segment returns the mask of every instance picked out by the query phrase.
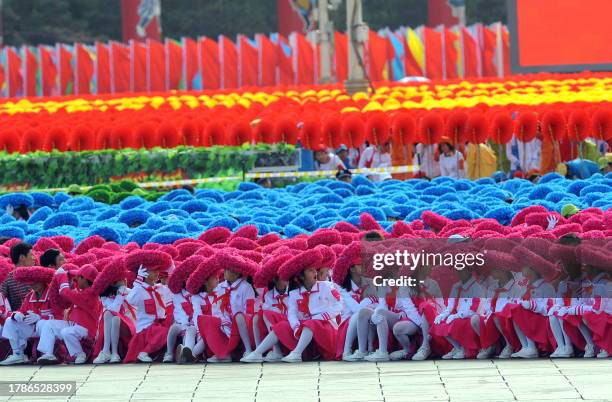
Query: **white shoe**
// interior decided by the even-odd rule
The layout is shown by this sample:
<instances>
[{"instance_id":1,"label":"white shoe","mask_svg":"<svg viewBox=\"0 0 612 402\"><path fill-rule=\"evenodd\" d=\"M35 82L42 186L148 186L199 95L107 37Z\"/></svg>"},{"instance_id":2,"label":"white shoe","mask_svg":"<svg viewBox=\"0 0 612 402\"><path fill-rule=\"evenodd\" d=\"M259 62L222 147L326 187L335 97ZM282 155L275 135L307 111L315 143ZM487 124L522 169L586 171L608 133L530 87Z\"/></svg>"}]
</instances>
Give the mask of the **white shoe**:
<instances>
[{"instance_id":1,"label":"white shoe","mask_svg":"<svg viewBox=\"0 0 612 402\"><path fill-rule=\"evenodd\" d=\"M253 351L240 359L240 362L247 363L261 363L265 360L264 359L262 355Z\"/></svg>"},{"instance_id":2,"label":"white shoe","mask_svg":"<svg viewBox=\"0 0 612 402\"><path fill-rule=\"evenodd\" d=\"M463 348L459 348L455 354L453 355L452 359L460 360L461 359L465 359L465 353Z\"/></svg>"},{"instance_id":3,"label":"white shoe","mask_svg":"<svg viewBox=\"0 0 612 402\"><path fill-rule=\"evenodd\" d=\"M425 346L421 346L413 356L412 359L414 361L422 361L427 359L431 353L431 349L429 347Z\"/></svg>"},{"instance_id":4,"label":"white shoe","mask_svg":"<svg viewBox=\"0 0 612 402\"><path fill-rule=\"evenodd\" d=\"M560 357L560 356L563 352L563 348L560 346L555 349L555 351L548 357L552 358L556 358Z\"/></svg>"},{"instance_id":5,"label":"white shoe","mask_svg":"<svg viewBox=\"0 0 612 402\"><path fill-rule=\"evenodd\" d=\"M117 354L111 354L109 361L109 363L113 363L112 364L116 363L120 363L121 361L121 357Z\"/></svg>"},{"instance_id":6,"label":"white shoe","mask_svg":"<svg viewBox=\"0 0 612 402\"><path fill-rule=\"evenodd\" d=\"M562 358L568 358L573 356L573 348L572 346L568 346L570 347L561 348L556 355L557 356L553 356L553 354L551 354L551 357ZM557 352L556 350L555 353Z\"/></svg>"},{"instance_id":7,"label":"white shoe","mask_svg":"<svg viewBox=\"0 0 612 402\"><path fill-rule=\"evenodd\" d=\"M368 356L368 354L364 352L359 352L361 351L357 350L352 354L350 354L346 356L343 355L343 360L345 361L354 362L359 361L363 361L366 356Z\"/></svg>"},{"instance_id":8,"label":"white shoe","mask_svg":"<svg viewBox=\"0 0 612 402\"><path fill-rule=\"evenodd\" d=\"M84 364L87 360L87 355L83 352L81 352L77 354L75 358L74 364Z\"/></svg>"},{"instance_id":9,"label":"white shoe","mask_svg":"<svg viewBox=\"0 0 612 402\"><path fill-rule=\"evenodd\" d=\"M165 363L172 363L174 359L173 360L173 356L172 352L167 352L166 354L165 352L162 362Z\"/></svg>"},{"instance_id":10,"label":"white shoe","mask_svg":"<svg viewBox=\"0 0 612 402\"><path fill-rule=\"evenodd\" d=\"M397 361L406 359L406 358L408 355L408 351L407 351L403 349L396 351L389 354L389 359L392 361Z\"/></svg>"},{"instance_id":11,"label":"white shoe","mask_svg":"<svg viewBox=\"0 0 612 402\"><path fill-rule=\"evenodd\" d=\"M595 357L595 346L592 344L586 344L583 358L591 358Z\"/></svg>"},{"instance_id":12,"label":"white shoe","mask_svg":"<svg viewBox=\"0 0 612 402\"><path fill-rule=\"evenodd\" d=\"M194 359L193 353L191 349L185 346L181 346L180 350L180 354L178 356L178 360L179 364L191 363L195 360Z\"/></svg>"},{"instance_id":13,"label":"white shoe","mask_svg":"<svg viewBox=\"0 0 612 402\"><path fill-rule=\"evenodd\" d=\"M37 361L38 364L43 365L56 364L57 362L57 357L52 354L44 354L38 358Z\"/></svg>"},{"instance_id":14,"label":"white shoe","mask_svg":"<svg viewBox=\"0 0 612 402\"><path fill-rule=\"evenodd\" d=\"M281 359L282 362L291 363L295 363L302 362L302 359L301 354L296 353L292 351L286 356Z\"/></svg>"},{"instance_id":15,"label":"white shoe","mask_svg":"<svg viewBox=\"0 0 612 402\"><path fill-rule=\"evenodd\" d=\"M492 346L485 349L481 349L477 355L476 359L489 359L493 353L494 351L494 346Z\"/></svg>"},{"instance_id":16,"label":"white shoe","mask_svg":"<svg viewBox=\"0 0 612 402\"><path fill-rule=\"evenodd\" d=\"M0 362L0 366L7 366L11 365L24 364L29 362L29 361L28 357L24 354L16 355L18 354L12 354L4 360Z\"/></svg>"},{"instance_id":17,"label":"white shoe","mask_svg":"<svg viewBox=\"0 0 612 402\"><path fill-rule=\"evenodd\" d=\"M389 361L390 359L389 353L385 351L378 349L377 351L365 357L364 360L371 362L382 362Z\"/></svg>"},{"instance_id":18,"label":"white shoe","mask_svg":"<svg viewBox=\"0 0 612 402\"><path fill-rule=\"evenodd\" d=\"M506 359L510 358L513 352L511 345L507 344L502 350L498 357L498 358L502 359Z\"/></svg>"},{"instance_id":19,"label":"white shoe","mask_svg":"<svg viewBox=\"0 0 612 402\"><path fill-rule=\"evenodd\" d=\"M264 361L267 362L280 362L283 357L283 355L272 350L264 357Z\"/></svg>"},{"instance_id":20,"label":"white shoe","mask_svg":"<svg viewBox=\"0 0 612 402\"><path fill-rule=\"evenodd\" d=\"M137 360L144 363L150 363L153 361L149 355L147 354L149 353L141 352L140 352L137 357Z\"/></svg>"},{"instance_id":21,"label":"white shoe","mask_svg":"<svg viewBox=\"0 0 612 402\"><path fill-rule=\"evenodd\" d=\"M596 357L599 358L608 358L609 356L608 352L606 350L602 349L597 355Z\"/></svg>"},{"instance_id":22,"label":"white shoe","mask_svg":"<svg viewBox=\"0 0 612 402\"><path fill-rule=\"evenodd\" d=\"M98 356L93 360L93 364L102 364L107 363L110 361L111 357L111 355L106 353L102 351L103 352L100 352Z\"/></svg>"},{"instance_id":23,"label":"white shoe","mask_svg":"<svg viewBox=\"0 0 612 402\"><path fill-rule=\"evenodd\" d=\"M228 356L224 358L220 358L215 355L213 356L206 361L209 363L227 363L233 361L230 359L232 358Z\"/></svg>"},{"instance_id":24,"label":"white shoe","mask_svg":"<svg viewBox=\"0 0 612 402\"><path fill-rule=\"evenodd\" d=\"M521 350L511 355L512 358L536 358L538 357L538 353L537 349L533 348L522 348Z\"/></svg>"},{"instance_id":25,"label":"white shoe","mask_svg":"<svg viewBox=\"0 0 612 402\"><path fill-rule=\"evenodd\" d=\"M446 354L442 356L442 359L447 360L453 359L455 354L459 353L458 352L458 349L454 348L451 351Z\"/></svg>"}]
</instances>

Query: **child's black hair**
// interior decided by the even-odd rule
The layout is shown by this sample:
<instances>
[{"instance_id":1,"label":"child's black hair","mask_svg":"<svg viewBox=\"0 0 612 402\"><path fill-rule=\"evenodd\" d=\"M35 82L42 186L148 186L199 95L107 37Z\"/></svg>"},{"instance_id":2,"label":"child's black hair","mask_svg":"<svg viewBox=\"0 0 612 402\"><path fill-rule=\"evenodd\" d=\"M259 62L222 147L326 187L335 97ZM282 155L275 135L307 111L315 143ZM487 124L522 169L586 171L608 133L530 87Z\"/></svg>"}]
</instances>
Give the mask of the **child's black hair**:
<instances>
[{"instance_id":1,"label":"child's black hair","mask_svg":"<svg viewBox=\"0 0 612 402\"><path fill-rule=\"evenodd\" d=\"M107 297L116 296L118 291L119 287L113 285L109 285L100 295L100 297Z\"/></svg>"},{"instance_id":2,"label":"child's black hair","mask_svg":"<svg viewBox=\"0 0 612 402\"><path fill-rule=\"evenodd\" d=\"M14 209L14 212L18 213L18 214L22 219L26 221L29 219L30 215L30 214L27 208L24 204L21 204L20 206Z\"/></svg>"},{"instance_id":3,"label":"child's black hair","mask_svg":"<svg viewBox=\"0 0 612 402\"><path fill-rule=\"evenodd\" d=\"M39 262L40 260L40 265L44 267L48 267L55 266L57 257L59 256L61 252L57 249L52 248L47 250L40 256Z\"/></svg>"},{"instance_id":4,"label":"child's black hair","mask_svg":"<svg viewBox=\"0 0 612 402\"><path fill-rule=\"evenodd\" d=\"M343 288L349 292L352 290L352 286L351 282L352 282L351 276L349 271L346 276L341 286Z\"/></svg>"},{"instance_id":5,"label":"child's black hair","mask_svg":"<svg viewBox=\"0 0 612 402\"><path fill-rule=\"evenodd\" d=\"M20 242L12 246L10 250L11 261L15 264L19 263L19 258L22 256L27 256L32 249L32 246L29 244L24 242Z\"/></svg>"}]
</instances>

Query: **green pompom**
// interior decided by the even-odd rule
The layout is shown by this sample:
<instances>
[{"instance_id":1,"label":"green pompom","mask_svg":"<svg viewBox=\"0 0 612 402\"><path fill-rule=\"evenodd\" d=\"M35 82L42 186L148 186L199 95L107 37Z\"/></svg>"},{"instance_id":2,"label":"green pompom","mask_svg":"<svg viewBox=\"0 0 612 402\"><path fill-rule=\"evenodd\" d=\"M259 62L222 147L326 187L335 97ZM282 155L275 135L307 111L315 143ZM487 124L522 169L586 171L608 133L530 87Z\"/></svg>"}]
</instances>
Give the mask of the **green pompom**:
<instances>
[{"instance_id":1,"label":"green pompom","mask_svg":"<svg viewBox=\"0 0 612 402\"><path fill-rule=\"evenodd\" d=\"M86 195L90 197L96 201L108 204L110 203L112 198L110 193L107 191L103 189L95 189L97 190L89 191Z\"/></svg>"},{"instance_id":2,"label":"green pompom","mask_svg":"<svg viewBox=\"0 0 612 402\"><path fill-rule=\"evenodd\" d=\"M124 191L130 192L140 188L137 184L132 181L128 180L124 180L119 183L119 184Z\"/></svg>"},{"instance_id":3,"label":"green pompom","mask_svg":"<svg viewBox=\"0 0 612 402\"><path fill-rule=\"evenodd\" d=\"M91 193L92 191L101 190L108 192L112 192L112 189L107 185L100 184L92 186L88 191L87 194Z\"/></svg>"},{"instance_id":4,"label":"green pompom","mask_svg":"<svg viewBox=\"0 0 612 402\"><path fill-rule=\"evenodd\" d=\"M115 204L119 203L124 199L128 197L133 195L132 193L128 192L117 192L119 193L114 194L112 198L112 203Z\"/></svg>"},{"instance_id":5,"label":"green pompom","mask_svg":"<svg viewBox=\"0 0 612 402\"><path fill-rule=\"evenodd\" d=\"M82 194L83 192L79 186L75 184L73 184L68 187L67 192L69 194Z\"/></svg>"}]
</instances>

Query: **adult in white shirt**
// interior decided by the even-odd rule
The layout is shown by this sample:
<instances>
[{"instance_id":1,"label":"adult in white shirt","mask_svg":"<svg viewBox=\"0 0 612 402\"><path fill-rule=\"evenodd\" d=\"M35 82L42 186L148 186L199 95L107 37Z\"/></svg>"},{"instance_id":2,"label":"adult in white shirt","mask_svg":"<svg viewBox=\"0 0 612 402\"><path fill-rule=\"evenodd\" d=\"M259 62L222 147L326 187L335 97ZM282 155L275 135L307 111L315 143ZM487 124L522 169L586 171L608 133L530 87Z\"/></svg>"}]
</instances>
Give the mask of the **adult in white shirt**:
<instances>
[{"instance_id":1,"label":"adult in white shirt","mask_svg":"<svg viewBox=\"0 0 612 402\"><path fill-rule=\"evenodd\" d=\"M358 168L376 168L391 167L392 163L390 151L390 143L388 142L380 147L370 145L364 150L360 156L358 164ZM366 174L369 180L376 182L386 180L391 178L391 173L386 173L372 174Z\"/></svg>"},{"instance_id":2,"label":"adult in white shirt","mask_svg":"<svg viewBox=\"0 0 612 402\"><path fill-rule=\"evenodd\" d=\"M445 176L455 178L466 178L464 163L465 164L464 158L461 152L455 149L453 145L447 142L443 142L439 144L439 158L440 172L441 176Z\"/></svg>"},{"instance_id":3,"label":"adult in white shirt","mask_svg":"<svg viewBox=\"0 0 612 402\"><path fill-rule=\"evenodd\" d=\"M427 145L418 143L416 146L415 153L418 159L420 166L420 172L429 179L434 178L440 176L440 168L438 164L435 159L435 145Z\"/></svg>"},{"instance_id":4,"label":"adult in white shirt","mask_svg":"<svg viewBox=\"0 0 612 402\"><path fill-rule=\"evenodd\" d=\"M526 173L532 171L539 171L541 166L541 159L542 143L540 139L536 138L529 142L525 143L513 137L511 141L506 146L506 155L511 163L511 171L520 170Z\"/></svg>"},{"instance_id":5,"label":"adult in white shirt","mask_svg":"<svg viewBox=\"0 0 612 402\"><path fill-rule=\"evenodd\" d=\"M337 171L346 169L346 166L338 156L324 148L320 148L315 150L314 157L316 170L324 171L331 170Z\"/></svg>"}]
</instances>

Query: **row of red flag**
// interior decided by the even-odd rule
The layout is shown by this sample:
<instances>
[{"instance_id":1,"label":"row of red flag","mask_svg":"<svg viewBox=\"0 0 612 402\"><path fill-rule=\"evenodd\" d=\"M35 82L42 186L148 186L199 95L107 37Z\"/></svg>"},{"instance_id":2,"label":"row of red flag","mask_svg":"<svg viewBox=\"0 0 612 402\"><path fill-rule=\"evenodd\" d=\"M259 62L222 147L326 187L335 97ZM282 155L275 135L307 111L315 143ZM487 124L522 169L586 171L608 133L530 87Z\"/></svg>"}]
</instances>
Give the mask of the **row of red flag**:
<instances>
[{"instance_id":1,"label":"row of red flag","mask_svg":"<svg viewBox=\"0 0 612 402\"><path fill-rule=\"evenodd\" d=\"M4 97L98 94L129 92L149 92L170 90L229 89L260 86L310 85L319 82L319 46L313 38L294 32L287 38L277 34L256 34L254 40L240 34L234 42L222 34L216 40L209 38L155 41L121 43L112 41L107 43L98 42L93 45L77 43L72 45L3 47L0 80ZM478 24L469 27L403 28L395 30L370 31L368 40L363 46L367 76L372 81L398 80L407 76L421 76L433 79L446 79L491 76L503 76L509 74L509 43L507 30L500 22L489 26ZM346 80L348 72L348 49L347 34L335 31L333 38L332 78L339 82Z\"/></svg>"}]
</instances>

